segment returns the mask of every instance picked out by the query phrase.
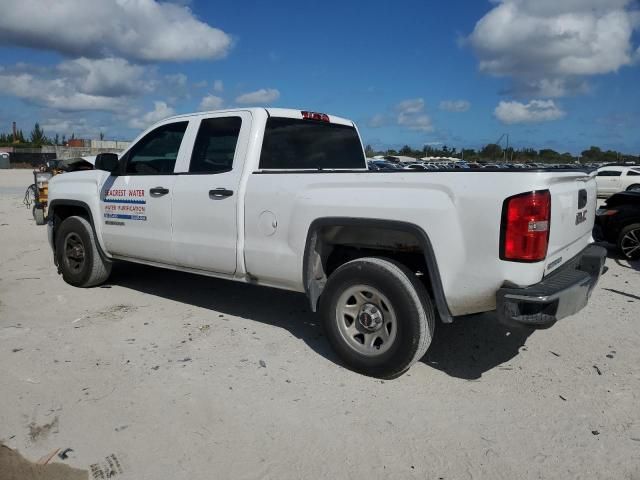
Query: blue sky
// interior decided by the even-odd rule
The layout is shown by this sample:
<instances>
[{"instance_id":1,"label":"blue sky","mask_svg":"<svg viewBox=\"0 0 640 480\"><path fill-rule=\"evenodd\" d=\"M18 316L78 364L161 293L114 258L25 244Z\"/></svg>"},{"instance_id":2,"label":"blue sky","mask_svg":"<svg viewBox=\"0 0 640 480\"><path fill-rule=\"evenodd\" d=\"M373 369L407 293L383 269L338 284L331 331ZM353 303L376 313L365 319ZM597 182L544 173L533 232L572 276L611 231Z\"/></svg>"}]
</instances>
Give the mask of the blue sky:
<instances>
[{"instance_id":1,"label":"blue sky","mask_svg":"<svg viewBox=\"0 0 640 480\"><path fill-rule=\"evenodd\" d=\"M47 132L95 138L102 130L108 138L131 138L149 124L169 114L233 106L266 105L307 109L353 118L358 124L365 142L379 148L433 144L477 148L508 133L512 144L577 153L593 144L636 154L640 153L639 35L640 5L632 0L453 0L442 2L373 0L366 3L337 1L277 2L238 0L231 2L185 1L159 4L151 0L139 0L126 7L108 0L61 0L44 9L45 2L9 0L0 23L0 130L8 131L14 119L26 133L39 120Z\"/></svg>"}]
</instances>

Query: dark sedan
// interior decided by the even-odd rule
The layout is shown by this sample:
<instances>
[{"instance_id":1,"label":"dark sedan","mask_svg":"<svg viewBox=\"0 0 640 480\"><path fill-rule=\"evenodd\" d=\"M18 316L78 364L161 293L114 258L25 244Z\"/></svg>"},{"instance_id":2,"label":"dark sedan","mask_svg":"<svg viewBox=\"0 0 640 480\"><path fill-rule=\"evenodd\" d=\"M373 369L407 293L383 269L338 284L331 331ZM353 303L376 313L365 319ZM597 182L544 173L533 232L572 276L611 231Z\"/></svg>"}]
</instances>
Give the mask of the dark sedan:
<instances>
[{"instance_id":1,"label":"dark sedan","mask_svg":"<svg viewBox=\"0 0 640 480\"><path fill-rule=\"evenodd\" d=\"M607 199L603 206L597 210L594 231L594 237L598 240L604 240L616 244L621 253L628 259L640 259L640 192L622 192L613 195Z\"/></svg>"}]
</instances>

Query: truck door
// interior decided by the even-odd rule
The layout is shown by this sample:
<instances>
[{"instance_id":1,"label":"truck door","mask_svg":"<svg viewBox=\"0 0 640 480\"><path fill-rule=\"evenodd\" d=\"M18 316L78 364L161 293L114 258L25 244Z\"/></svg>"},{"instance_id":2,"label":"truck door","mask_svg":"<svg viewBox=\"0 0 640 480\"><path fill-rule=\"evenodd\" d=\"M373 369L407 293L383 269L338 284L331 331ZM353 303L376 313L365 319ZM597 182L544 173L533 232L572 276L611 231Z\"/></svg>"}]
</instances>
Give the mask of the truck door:
<instances>
[{"instance_id":1,"label":"truck door","mask_svg":"<svg viewBox=\"0 0 640 480\"><path fill-rule=\"evenodd\" d=\"M108 252L114 255L169 264L174 264L171 248L171 236L172 200L176 178L174 174L174 167L180 155L186 155L181 146L189 121L181 121L167 123L156 128L145 135L120 159L120 174L110 176L102 187L100 198L101 202L103 239Z\"/></svg>"},{"instance_id":2,"label":"truck door","mask_svg":"<svg viewBox=\"0 0 640 480\"><path fill-rule=\"evenodd\" d=\"M227 274L235 273L237 266L237 247L239 223L238 207L240 199L239 190L249 138L252 117L249 112L235 112L231 114L209 114L201 116L191 157L185 172L180 172L176 178L173 200L173 255L178 265L195 269Z\"/></svg>"}]
</instances>

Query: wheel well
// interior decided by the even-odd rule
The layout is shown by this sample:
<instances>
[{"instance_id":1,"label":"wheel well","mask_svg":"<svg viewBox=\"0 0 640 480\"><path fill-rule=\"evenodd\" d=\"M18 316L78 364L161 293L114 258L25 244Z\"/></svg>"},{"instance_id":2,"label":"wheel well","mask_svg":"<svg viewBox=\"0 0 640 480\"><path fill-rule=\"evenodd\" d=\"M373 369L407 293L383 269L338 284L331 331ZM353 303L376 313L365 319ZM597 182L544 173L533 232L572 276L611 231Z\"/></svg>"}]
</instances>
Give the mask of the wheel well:
<instances>
[{"instance_id":1,"label":"wheel well","mask_svg":"<svg viewBox=\"0 0 640 480\"><path fill-rule=\"evenodd\" d=\"M71 216L79 216L83 217L89 221L91 221L90 215L86 208L78 205L69 205L63 204L61 205L55 205L53 212L54 222L56 219L58 224L67 218Z\"/></svg>"},{"instance_id":2,"label":"wheel well","mask_svg":"<svg viewBox=\"0 0 640 480\"><path fill-rule=\"evenodd\" d=\"M65 219L74 216L79 216L84 218L92 224L92 218L87 208L81 205L69 204L55 204L49 206L49 215L52 221L54 242L53 247L55 253L55 239L57 229Z\"/></svg>"},{"instance_id":3,"label":"wheel well","mask_svg":"<svg viewBox=\"0 0 640 480\"><path fill-rule=\"evenodd\" d=\"M366 220L361 225L357 220L352 224L333 225L329 224L318 225L310 231L307 243L304 278L306 290L311 302L311 309L316 310L318 300L331 273L345 263L363 257L383 257L392 259L408 267L423 283L434 300L443 321L448 323L451 319L442 291L439 274L428 238L418 227L410 228L399 222L378 222L374 221L369 225Z\"/></svg>"}]
</instances>

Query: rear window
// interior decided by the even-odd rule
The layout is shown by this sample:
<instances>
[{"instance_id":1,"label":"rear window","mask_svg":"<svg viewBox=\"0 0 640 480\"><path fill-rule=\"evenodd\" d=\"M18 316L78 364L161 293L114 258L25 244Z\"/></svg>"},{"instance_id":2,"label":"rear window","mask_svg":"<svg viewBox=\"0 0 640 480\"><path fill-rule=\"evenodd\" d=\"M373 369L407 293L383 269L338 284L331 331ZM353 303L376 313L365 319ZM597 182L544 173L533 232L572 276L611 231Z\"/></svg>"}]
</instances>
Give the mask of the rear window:
<instances>
[{"instance_id":1,"label":"rear window","mask_svg":"<svg viewBox=\"0 0 640 480\"><path fill-rule=\"evenodd\" d=\"M366 169L365 157L355 127L312 120L305 120L277 117L272 117L267 120L260 162L260 169Z\"/></svg>"},{"instance_id":2,"label":"rear window","mask_svg":"<svg viewBox=\"0 0 640 480\"><path fill-rule=\"evenodd\" d=\"M633 170L629 170L627 173L627 176L640 176L640 171Z\"/></svg>"}]
</instances>

